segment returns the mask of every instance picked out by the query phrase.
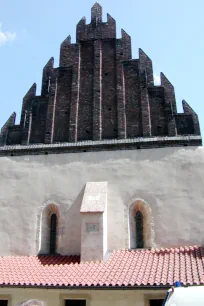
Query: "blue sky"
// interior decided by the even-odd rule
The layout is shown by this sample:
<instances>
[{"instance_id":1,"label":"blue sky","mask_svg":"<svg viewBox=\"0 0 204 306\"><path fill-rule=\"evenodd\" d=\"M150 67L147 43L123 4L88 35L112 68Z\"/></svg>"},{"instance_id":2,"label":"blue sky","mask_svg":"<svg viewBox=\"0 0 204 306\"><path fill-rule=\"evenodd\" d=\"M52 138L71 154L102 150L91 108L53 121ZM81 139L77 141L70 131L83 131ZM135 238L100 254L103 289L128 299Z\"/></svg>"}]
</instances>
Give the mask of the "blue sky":
<instances>
[{"instance_id":1,"label":"blue sky","mask_svg":"<svg viewBox=\"0 0 204 306\"><path fill-rule=\"evenodd\" d=\"M142 48L149 56L153 62L155 78L158 83L159 73L163 72L175 87L178 110L182 111L181 102L184 98L199 115L202 134L204 130L204 119L203 108L204 100L202 91L204 82L204 19L203 15L204 9L204 0L148 0L144 1L132 0L119 1L115 0L101 0L97 1L103 6L103 19L106 20L106 14L110 13L117 21L117 34L120 38L120 29L123 28L132 38L132 52L134 58L138 58L138 48ZM22 100L27 91L33 83L37 82L37 93L40 94L42 69L52 55L55 59L55 68L59 64L59 48L62 41L70 34L74 43L76 23L85 15L90 22L90 10L95 1L87 0L70 1L66 0L0 0L0 128L13 111L17 111L17 123L19 122Z\"/></svg>"}]
</instances>

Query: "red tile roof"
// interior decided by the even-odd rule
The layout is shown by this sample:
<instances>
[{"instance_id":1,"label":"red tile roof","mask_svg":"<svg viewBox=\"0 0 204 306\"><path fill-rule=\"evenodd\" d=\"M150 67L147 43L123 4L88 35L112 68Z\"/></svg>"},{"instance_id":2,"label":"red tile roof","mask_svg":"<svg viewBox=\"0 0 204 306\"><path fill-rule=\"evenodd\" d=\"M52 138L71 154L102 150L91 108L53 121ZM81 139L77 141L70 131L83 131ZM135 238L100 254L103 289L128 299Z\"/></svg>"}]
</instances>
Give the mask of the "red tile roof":
<instances>
[{"instance_id":1,"label":"red tile roof","mask_svg":"<svg viewBox=\"0 0 204 306\"><path fill-rule=\"evenodd\" d=\"M199 285L204 284L204 248L195 246L193 247L184 247L167 249L153 250L128 250L114 251L110 256L108 260L103 262L80 262L79 256L32 256L28 257L22 256L0 257L0 286L7 286L75 286L79 287L88 286L88 287L95 286L113 286L126 286L130 287L147 286L168 286L173 285L176 281L180 281L184 285Z\"/></svg>"}]
</instances>

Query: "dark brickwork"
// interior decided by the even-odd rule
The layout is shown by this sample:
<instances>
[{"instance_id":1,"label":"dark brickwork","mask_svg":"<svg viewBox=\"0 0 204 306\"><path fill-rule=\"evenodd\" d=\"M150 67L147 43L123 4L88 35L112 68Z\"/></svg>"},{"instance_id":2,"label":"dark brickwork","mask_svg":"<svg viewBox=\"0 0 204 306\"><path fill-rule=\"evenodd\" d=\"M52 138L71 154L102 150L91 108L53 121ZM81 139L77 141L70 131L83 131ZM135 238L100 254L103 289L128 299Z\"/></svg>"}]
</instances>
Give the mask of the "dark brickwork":
<instances>
[{"instance_id":1,"label":"dark brickwork","mask_svg":"<svg viewBox=\"0 0 204 306\"><path fill-rule=\"evenodd\" d=\"M142 137L142 131L141 110L141 106L140 87L140 83L138 65L139 64L138 60L133 60L135 61L128 61L124 63L124 69L125 91L125 99L126 103L125 107L126 111L126 134L127 138L138 137Z\"/></svg>"},{"instance_id":2,"label":"dark brickwork","mask_svg":"<svg viewBox=\"0 0 204 306\"><path fill-rule=\"evenodd\" d=\"M58 71L58 87L56 99L57 103L56 102L55 112L54 127L53 142L65 142L69 141L69 127L70 115L71 93L72 73L72 69L68 67L66 69L65 67L61 67Z\"/></svg>"},{"instance_id":3,"label":"dark brickwork","mask_svg":"<svg viewBox=\"0 0 204 306\"><path fill-rule=\"evenodd\" d=\"M151 135L154 136L168 136L168 123L166 119L165 112L165 108L164 101L165 103L164 93L164 89L165 88L157 86L159 87L150 87L148 88L149 98L150 111L151 125Z\"/></svg>"},{"instance_id":4,"label":"dark brickwork","mask_svg":"<svg viewBox=\"0 0 204 306\"><path fill-rule=\"evenodd\" d=\"M7 131L8 131L7 137L8 136L6 139L6 144L9 145L16 145L20 143L21 141L21 130L20 125L15 125L14 127L10 127ZM2 134L3 136L3 133Z\"/></svg>"},{"instance_id":5,"label":"dark brickwork","mask_svg":"<svg viewBox=\"0 0 204 306\"><path fill-rule=\"evenodd\" d=\"M81 42L81 61L80 84L79 104L78 109L78 118L77 139L78 141L85 140L89 140L93 139L93 89L94 67L94 41L89 41L87 42Z\"/></svg>"},{"instance_id":6,"label":"dark brickwork","mask_svg":"<svg viewBox=\"0 0 204 306\"><path fill-rule=\"evenodd\" d=\"M102 43L102 139L117 138L117 110L116 89L116 64L115 51L116 53L115 46L115 40L111 39L112 40L104 40Z\"/></svg>"},{"instance_id":7,"label":"dark brickwork","mask_svg":"<svg viewBox=\"0 0 204 306\"><path fill-rule=\"evenodd\" d=\"M8 142L11 143L11 141L14 137L15 125L16 113L14 112L9 118L2 128L1 127L0 140L0 144L2 145L6 145ZM12 131L12 135L8 135L11 134L11 130Z\"/></svg>"},{"instance_id":8,"label":"dark brickwork","mask_svg":"<svg viewBox=\"0 0 204 306\"><path fill-rule=\"evenodd\" d=\"M102 45L101 40L95 40L94 43L94 65L93 96L93 140L101 140L102 138Z\"/></svg>"},{"instance_id":9,"label":"dark brickwork","mask_svg":"<svg viewBox=\"0 0 204 306\"><path fill-rule=\"evenodd\" d=\"M44 97L36 97L32 104L32 124L30 138L30 143L40 143L44 142L45 131L46 125L47 107L48 103L48 99Z\"/></svg>"},{"instance_id":10,"label":"dark brickwork","mask_svg":"<svg viewBox=\"0 0 204 306\"><path fill-rule=\"evenodd\" d=\"M116 22L108 13L106 22L102 21L102 8L97 2L91 9L91 23L87 24L84 17L78 22L76 30L76 43L72 45L70 35L62 43L60 49L60 59L58 68L54 68L54 59L50 58L43 70L41 96L36 96L36 84L33 84L23 99L20 125L15 125L15 113L10 117L1 130L0 137L0 146L13 145L51 144L87 141L99 141L109 139L124 139L163 137L178 137L182 135L200 135L199 121L197 115L187 103L183 101L184 114L177 113L175 94L173 86L162 72L161 77L161 86L154 86L152 62L143 50L139 49L139 59L132 59L131 50L131 37L122 29L120 39L116 38ZM149 145L145 142L144 148L153 147L162 147L161 142L165 146L171 144L171 140L167 143L158 140L158 145L153 141ZM195 144L193 140L188 140L186 145ZM102 150L108 145L101 145L96 148ZM201 144L201 137L195 141ZM120 149L131 145L121 145ZM111 144L112 149L117 148ZM138 143L132 147L138 147Z\"/></svg>"}]
</instances>

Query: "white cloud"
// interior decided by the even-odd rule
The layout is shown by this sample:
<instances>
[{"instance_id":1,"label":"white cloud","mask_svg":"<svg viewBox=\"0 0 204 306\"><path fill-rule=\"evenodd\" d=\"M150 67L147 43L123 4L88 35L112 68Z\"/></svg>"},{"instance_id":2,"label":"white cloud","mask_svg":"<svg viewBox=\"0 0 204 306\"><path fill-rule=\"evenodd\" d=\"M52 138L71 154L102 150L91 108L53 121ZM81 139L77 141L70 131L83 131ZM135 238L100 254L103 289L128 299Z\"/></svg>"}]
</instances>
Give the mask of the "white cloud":
<instances>
[{"instance_id":1,"label":"white cloud","mask_svg":"<svg viewBox=\"0 0 204 306\"><path fill-rule=\"evenodd\" d=\"M0 47L5 44L9 42L11 42L15 40L16 38L16 34L14 31L13 33L8 31L4 31L2 30L2 26L0 22Z\"/></svg>"},{"instance_id":2,"label":"white cloud","mask_svg":"<svg viewBox=\"0 0 204 306\"><path fill-rule=\"evenodd\" d=\"M160 75L156 74L154 74L154 84L156 85L160 85L161 84Z\"/></svg>"}]
</instances>

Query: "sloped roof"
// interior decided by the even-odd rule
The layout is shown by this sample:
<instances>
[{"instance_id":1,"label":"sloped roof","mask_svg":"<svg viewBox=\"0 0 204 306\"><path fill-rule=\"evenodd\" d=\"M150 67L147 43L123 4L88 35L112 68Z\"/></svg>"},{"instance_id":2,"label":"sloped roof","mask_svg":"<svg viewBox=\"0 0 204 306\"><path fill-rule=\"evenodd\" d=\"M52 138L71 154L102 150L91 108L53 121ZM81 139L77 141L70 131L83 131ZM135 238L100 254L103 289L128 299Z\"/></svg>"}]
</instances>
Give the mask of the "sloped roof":
<instances>
[{"instance_id":1,"label":"sloped roof","mask_svg":"<svg viewBox=\"0 0 204 306\"><path fill-rule=\"evenodd\" d=\"M52 287L56 286L69 287L121 287L156 286L160 287L173 285L176 281L180 281L184 285L204 285L204 248L196 246L191 247L185 247L154 250L126 250L114 251L110 256L108 260L103 262L80 262L79 256L18 256L0 257L0 286L33 286Z\"/></svg>"}]
</instances>

